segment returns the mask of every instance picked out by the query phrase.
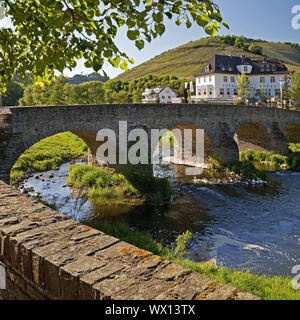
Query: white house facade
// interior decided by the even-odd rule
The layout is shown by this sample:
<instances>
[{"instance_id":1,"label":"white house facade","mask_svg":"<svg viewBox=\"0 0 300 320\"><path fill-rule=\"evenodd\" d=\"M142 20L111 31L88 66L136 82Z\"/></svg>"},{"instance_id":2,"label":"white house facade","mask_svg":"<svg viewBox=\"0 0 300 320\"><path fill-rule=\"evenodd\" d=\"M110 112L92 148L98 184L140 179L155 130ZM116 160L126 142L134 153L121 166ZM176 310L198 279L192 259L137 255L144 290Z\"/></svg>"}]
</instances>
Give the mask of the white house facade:
<instances>
[{"instance_id":1,"label":"white house facade","mask_svg":"<svg viewBox=\"0 0 300 320\"><path fill-rule=\"evenodd\" d=\"M264 95L268 98L276 97L280 96L281 88L281 84L285 77L288 71L285 65L283 65L279 60L253 60L249 58L219 55L215 55L211 62L203 69L201 73L195 76L196 84L196 96L193 96L194 100L224 99L238 99L238 75L245 73L249 79L251 90L250 96L254 98L259 97L262 91L264 91Z\"/></svg>"},{"instance_id":2,"label":"white house facade","mask_svg":"<svg viewBox=\"0 0 300 320\"><path fill-rule=\"evenodd\" d=\"M163 86L165 87L160 87L152 89L145 89L145 90L142 94L142 99L143 103L157 103L155 102L164 103L172 103L173 98L174 99L178 97L176 91L168 86Z\"/></svg>"}]
</instances>

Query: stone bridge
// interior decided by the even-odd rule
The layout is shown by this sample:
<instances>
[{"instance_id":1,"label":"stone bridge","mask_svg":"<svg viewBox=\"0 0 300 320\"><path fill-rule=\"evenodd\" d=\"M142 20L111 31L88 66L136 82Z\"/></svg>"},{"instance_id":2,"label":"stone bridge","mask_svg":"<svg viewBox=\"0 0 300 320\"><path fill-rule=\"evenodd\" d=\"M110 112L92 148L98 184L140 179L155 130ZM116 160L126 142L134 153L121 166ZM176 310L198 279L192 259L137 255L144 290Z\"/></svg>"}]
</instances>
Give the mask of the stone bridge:
<instances>
[{"instance_id":1,"label":"stone bridge","mask_svg":"<svg viewBox=\"0 0 300 320\"><path fill-rule=\"evenodd\" d=\"M90 162L95 158L96 151L100 143L96 141L96 135L99 130L105 128L113 129L117 133L119 129L119 121L127 121L129 131L135 128L142 128L148 131L152 129L197 128L205 129L205 146L206 158L210 155L217 155L224 161L233 161L239 159L239 151L249 148L260 150L267 150L286 155L288 151L288 145L285 133L296 131L300 132L300 112L277 109L256 107L245 107L214 105L180 104L169 105L153 104L149 105L141 104L128 104L126 105L84 105L74 106L20 107L10 108L7 112L0 114L0 179L8 182L11 168L22 153L31 146L42 139L61 132L70 131L74 133L84 140L88 146L89 150Z\"/></svg>"},{"instance_id":2,"label":"stone bridge","mask_svg":"<svg viewBox=\"0 0 300 320\"><path fill-rule=\"evenodd\" d=\"M103 128L110 128L118 131L119 121L128 121L128 130L139 128L146 129L201 128L205 130L206 152L219 155L225 161L237 160L239 151L250 147L282 153L288 153L287 136L298 130L300 125L300 113L267 108L193 105L121 105L34 107L20 107L12 108L0 114L0 180L0 213L0 268L6 272L6 290L0 290L0 299L201 299L259 299L254 296L218 282L191 271L138 248L83 225L23 195L8 185L10 170L20 155L28 148L42 139L61 132L71 131L83 139L88 145L90 157L94 158L98 145L95 140L96 133Z\"/></svg>"}]
</instances>

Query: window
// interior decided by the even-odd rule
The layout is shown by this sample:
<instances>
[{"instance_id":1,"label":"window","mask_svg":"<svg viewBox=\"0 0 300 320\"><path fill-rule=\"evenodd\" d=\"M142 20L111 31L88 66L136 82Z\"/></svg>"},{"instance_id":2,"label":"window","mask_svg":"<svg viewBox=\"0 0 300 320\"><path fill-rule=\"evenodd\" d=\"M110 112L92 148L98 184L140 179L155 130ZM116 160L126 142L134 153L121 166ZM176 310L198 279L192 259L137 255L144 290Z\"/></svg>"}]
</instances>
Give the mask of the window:
<instances>
[{"instance_id":1,"label":"window","mask_svg":"<svg viewBox=\"0 0 300 320\"><path fill-rule=\"evenodd\" d=\"M220 90L220 95L224 95L224 89L222 87Z\"/></svg>"},{"instance_id":2,"label":"window","mask_svg":"<svg viewBox=\"0 0 300 320\"><path fill-rule=\"evenodd\" d=\"M171 96L168 96L168 99L171 99Z\"/></svg>"},{"instance_id":3,"label":"window","mask_svg":"<svg viewBox=\"0 0 300 320\"><path fill-rule=\"evenodd\" d=\"M228 77L226 76L224 76L224 82L228 83L226 82L228 82Z\"/></svg>"},{"instance_id":4,"label":"window","mask_svg":"<svg viewBox=\"0 0 300 320\"><path fill-rule=\"evenodd\" d=\"M266 92L267 96L271 96L271 89L267 89Z\"/></svg>"},{"instance_id":5,"label":"window","mask_svg":"<svg viewBox=\"0 0 300 320\"><path fill-rule=\"evenodd\" d=\"M276 97L280 96L280 89L275 89L275 96L278 96Z\"/></svg>"},{"instance_id":6,"label":"window","mask_svg":"<svg viewBox=\"0 0 300 320\"><path fill-rule=\"evenodd\" d=\"M201 88L198 92L198 94L200 97L202 92L201 91Z\"/></svg>"},{"instance_id":7,"label":"window","mask_svg":"<svg viewBox=\"0 0 300 320\"><path fill-rule=\"evenodd\" d=\"M231 92L230 93L230 88L228 88L227 91L227 95L230 96Z\"/></svg>"},{"instance_id":8,"label":"window","mask_svg":"<svg viewBox=\"0 0 300 320\"><path fill-rule=\"evenodd\" d=\"M231 76L231 82L234 83L235 81L235 77L233 76Z\"/></svg>"},{"instance_id":9,"label":"window","mask_svg":"<svg viewBox=\"0 0 300 320\"><path fill-rule=\"evenodd\" d=\"M234 89L234 95L237 96L238 94L238 90L236 89Z\"/></svg>"},{"instance_id":10,"label":"window","mask_svg":"<svg viewBox=\"0 0 300 320\"><path fill-rule=\"evenodd\" d=\"M162 99L165 99L165 96L162 96Z\"/></svg>"},{"instance_id":11,"label":"window","mask_svg":"<svg viewBox=\"0 0 300 320\"><path fill-rule=\"evenodd\" d=\"M211 83L212 79L212 76L209 76L209 80Z\"/></svg>"},{"instance_id":12,"label":"window","mask_svg":"<svg viewBox=\"0 0 300 320\"><path fill-rule=\"evenodd\" d=\"M244 66L244 72L248 72L248 67L246 66Z\"/></svg>"},{"instance_id":13,"label":"window","mask_svg":"<svg viewBox=\"0 0 300 320\"><path fill-rule=\"evenodd\" d=\"M203 95L206 95L206 89L204 89Z\"/></svg>"},{"instance_id":14,"label":"window","mask_svg":"<svg viewBox=\"0 0 300 320\"><path fill-rule=\"evenodd\" d=\"M260 77L260 83L265 83L265 77Z\"/></svg>"},{"instance_id":15,"label":"window","mask_svg":"<svg viewBox=\"0 0 300 320\"><path fill-rule=\"evenodd\" d=\"M271 77L270 81L271 83L275 83L275 77Z\"/></svg>"},{"instance_id":16,"label":"window","mask_svg":"<svg viewBox=\"0 0 300 320\"><path fill-rule=\"evenodd\" d=\"M209 91L209 95L212 95L213 93L211 88Z\"/></svg>"},{"instance_id":17,"label":"window","mask_svg":"<svg viewBox=\"0 0 300 320\"><path fill-rule=\"evenodd\" d=\"M265 70L262 66L260 69L261 72L265 72Z\"/></svg>"}]
</instances>

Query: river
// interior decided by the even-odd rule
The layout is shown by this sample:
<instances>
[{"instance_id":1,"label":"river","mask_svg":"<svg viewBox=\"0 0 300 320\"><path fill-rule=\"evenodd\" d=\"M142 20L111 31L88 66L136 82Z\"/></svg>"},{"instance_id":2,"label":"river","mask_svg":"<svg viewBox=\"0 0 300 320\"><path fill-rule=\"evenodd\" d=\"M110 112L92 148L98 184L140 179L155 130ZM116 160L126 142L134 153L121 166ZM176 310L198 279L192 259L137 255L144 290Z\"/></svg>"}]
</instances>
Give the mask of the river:
<instances>
[{"instance_id":1,"label":"river","mask_svg":"<svg viewBox=\"0 0 300 320\"><path fill-rule=\"evenodd\" d=\"M291 268L300 263L300 172L273 172L267 173L271 181L268 185L248 186L238 184L216 185L195 183L187 177L182 176L175 178L174 171L178 172L178 167L162 168L156 167L156 174L170 177L173 185L178 192L177 200L171 204L159 208L128 202L116 207L102 207L94 208L90 202L82 198L76 199L72 198L70 188L66 185L69 163L60 166L59 170L35 174L24 181L24 188L34 188L30 195L39 194L41 198L51 204L55 204L57 210L81 222L101 219L126 223L136 230L149 233L153 238L167 245L173 242L180 233L189 230L193 233L193 240L189 250L191 259L198 261L214 259L218 265L241 270L248 270L257 274L291 276ZM50 173L53 177L49 178Z\"/></svg>"}]
</instances>

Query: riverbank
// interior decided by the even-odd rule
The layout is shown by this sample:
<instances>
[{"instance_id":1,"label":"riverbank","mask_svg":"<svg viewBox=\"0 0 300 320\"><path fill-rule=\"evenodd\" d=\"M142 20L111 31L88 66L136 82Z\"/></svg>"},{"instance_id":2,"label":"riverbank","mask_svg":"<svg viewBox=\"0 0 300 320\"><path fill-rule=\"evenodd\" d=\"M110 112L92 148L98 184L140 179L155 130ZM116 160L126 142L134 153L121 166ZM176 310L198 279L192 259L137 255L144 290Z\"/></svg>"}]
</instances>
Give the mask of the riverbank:
<instances>
[{"instance_id":1,"label":"riverbank","mask_svg":"<svg viewBox=\"0 0 300 320\"><path fill-rule=\"evenodd\" d=\"M10 180L11 184L17 183L23 180L25 177L34 172L41 172L49 170L54 170L63 163L76 158L87 155L87 147L83 140L71 132L65 132L43 139L25 151L16 162L11 171Z\"/></svg>"},{"instance_id":2,"label":"riverbank","mask_svg":"<svg viewBox=\"0 0 300 320\"><path fill-rule=\"evenodd\" d=\"M84 190L80 193L83 194L95 205L103 205L107 204L111 205L115 202L126 199L139 198L143 198L146 202L160 205L164 203L164 201L169 201L173 191L167 178L157 178L146 172L141 168L137 166L137 170L122 170L126 173L122 174L117 172L113 172L109 169L87 165L71 165L69 168L68 185L75 189Z\"/></svg>"},{"instance_id":3,"label":"riverbank","mask_svg":"<svg viewBox=\"0 0 300 320\"><path fill-rule=\"evenodd\" d=\"M269 152L264 152L258 151L248 150L241 152L240 157L241 161L255 161L259 163L264 166L269 166L271 170L293 170L300 171L300 144L296 144L292 143L290 146L291 153L286 156Z\"/></svg>"},{"instance_id":4,"label":"riverbank","mask_svg":"<svg viewBox=\"0 0 300 320\"><path fill-rule=\"evenodd\" d=\"M292 279L290 278L279 276L268 277L255 275L249 272L233 270L223 267L219 267L212 263L201 263L186 259L180 254L186 251L187 240L189 240L189 232L187 232L180 237L175 248L168 248L155 241L148 235L137 231L124 224L101 222L95 222L87 223L89 226L134 245L140 248L151 252L162 257L182 266L219 281L219 282L233 286L240 290L254 294L265 300L300 300L300 292L292 289ZM179 244L179 254L175 252Z\"/></svg>"}]
</instances>

